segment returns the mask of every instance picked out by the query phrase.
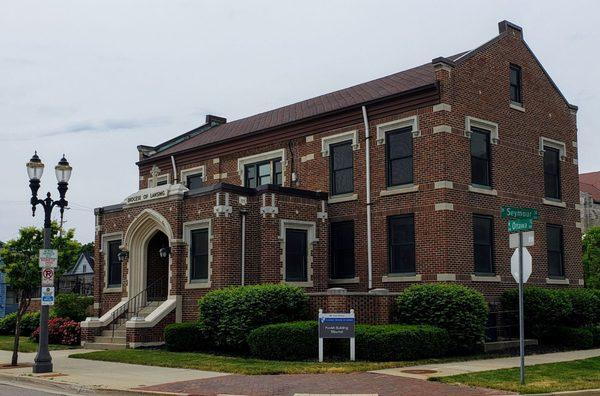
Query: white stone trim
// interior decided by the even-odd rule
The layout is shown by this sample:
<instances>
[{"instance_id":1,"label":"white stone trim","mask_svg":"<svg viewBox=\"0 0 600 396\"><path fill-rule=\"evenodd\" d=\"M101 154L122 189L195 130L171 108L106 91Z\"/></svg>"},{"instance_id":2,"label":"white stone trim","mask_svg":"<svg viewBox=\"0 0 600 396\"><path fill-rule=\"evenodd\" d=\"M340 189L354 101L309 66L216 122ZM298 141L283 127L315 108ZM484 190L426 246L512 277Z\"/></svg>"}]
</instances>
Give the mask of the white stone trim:
<instances>
[{"instance_id":1,"label":"white stone trim","mask_svg":"<svg viewBox=\"0 0 600 396\"><path fill-rule=\"evenodd\" d=\"M245 186L245 178L244 176L245 166L250 164L281 158L282 166L282 184L285 185L285 177L287 160L286 157L286 149L279 149L254 155L238 158L237 163L237 171L241 181L241 186Z\"/></svg>"},{"instance_id":2,"label":"white stone trim","mask_svg":"<svg viewBox=\"0 0 600 396\"><path fill-rule=\"evenodd\" d=\"M559 150L560 160L565 162L567 156L566 151L566 145L564 142L555 140L541 136L539 142L539 154L543 156L544 152L544 146L552 147Z\"/></svg>"},{"instance_id":3,"label":"white stone trim","mask_svg":"<svg viewBox=\"0 0 600 396\"><path fill-rule=\"evenodd\" d=\"M451 105L449 104L444 103L440 103L435 105L434 105L432 109L432 112L444 111L451 112Z\"/></svg>"},{"instance_id":4,"label":"white stone trim","mask_svg":"<svg viewBox=\"0 0 600 396\"><path fill-rule=\"evenodd\" d=\"M103 254L102 261L104 267L103 286L103 293L107 293L122 292L123 276L123 263L121 263L121 284L117 287L109 287L108 282L108 254L109 256L108 247L108 243L113 241L120 240L121 242L121 248L124 243L123 236L123 232L115 232L111 233L103 234L101 238L101 243L100 252Z\"/></svg>"},{"instance_id":5,"label":"white stone trim","mask_svg":"<svg viewBox=\"0 0 600 396\"><path fill-rule=\"evenodd\" d=\"M331 204L345 202L354 201L358 199L358 195L355 193L350 193L348 194L343 194L332 196L328 198L328 203Z\"/></svg>"},{"instance_id":6,"label":"white stone trim","mask_svg":"<svg viewBox=\"0 0 600 396\"><path fill-rule=\"evenodd\" d=\"M580 279L579 278L578 283L580 286L584 286L585 284L585 283L584 279Z\"/></svg>"},{"instance_id":7,"label":"white stone trim","mask_svg":"<svg viewBox=\"0 0 600 396\"><path fill-rule=\"evenodd\" d=\"M445 282L452 281L456 281L456 274L450 273L438 273L436 276L436 280L438 281Z\"/></svg>"},{"instance_id":8,"label":"white stone trim","mask_svg":"<svg viewBox=\"0 0 600 396\"><path fill-rule=\"evenodd\" d=\"M186 277L185 275L186 282L184 287L187 289L196 289L209 288L211 287L213 254L212 256L213 243L212 220L210 218L206 219L191 221L183 223L183 234L184 240L187 246L185 267L186 269ZM191 231L200 229L208 229L208 278L205 280L190 280L191 264Z\"/></svg>"},{"instance_id":9,"label":"white stone trim","mask_svg":"<svg viewBox=\"0 0 600 396\"><path fill-rule=\"evenodd\" d=\"M158 182L161 181L166 180L166 184L169 185L171 184L171 176L169 173L165 173L154 177L149 177L148 180L148 186L146 187L151 188L156 187L158 186Z\"/></svg>"},{"instance_id":10,"label":"white stone trim","mask_svg":"<svg viewBox=\"0 0 600 396\"><path fill-rule=\"evenodd\" d=\"M422 275L420 274L411 275L395 274L388 274L387 276L383 276L382 278L382 282L418 282L422 281Z\"/></svg>"},{"instance_id":11,"label":"white stone trim","mask_svg":"<svg viewBox=\"0 0 600 396\"><path fill-rule=\"evenodd\" d=\"M412 133L414 138L420 136L419 123L418 116L415 115L410 117L379 124L376 125L376 134L377 144L380 145L385 144L386 133L395 130L407 127L412 127Z\"/></svg>"},{"instance_id":12,"label":"white stone trim","mask_svg":"<svg viewBox=\"0 0 600 396\"><path fill-rule=\"evenodd\" d=\"M447 125L439 125L433 127L433 132L434 134L441 133L451 133L452 131L452 130L451 126Z\"/></svg>"},{"instance_id":13,"label":"white stone trim","mask_svg":"<svg viewBox=\"0 0 600 396\"><path fill-rule=\"evenodd\" d=\"M324 137L321 140L321 145L322 147L321 152L323 157L326 157L330 155L330 146L333 144L341 143L351 139L352 143L352 149L355 151L359 149L360 147L358 136L358 130L352 130Z\"/></svg>"},{"instance_id":14,"label":"white stone trim","mask_svg":"<svg viewBox=\"0 0 600 396\"><path fill-rule=\"evenodd\" d=\"M453 211L454 209L454 207L452 203L436 203L435 206L435 211Z\"/></svg>"},{"instance_id":15,"label":"white stone trim","mask_svg":"<svg viewBox=\"0 0 600 396\"><path fill-rule=\"evenodd\" d=\"M395 186L386 187L388 188L385 190L381 190L380 192L380 196L388 196L393 195L411 193L420 191L419 190L419 185L415 185L411 183L407 184Z\"/></svg>"},{"instance_id":16,"label":"white stone trim","mask_svg":"<svg viewBox=\"0 0 600 396\"><path fill-rule=\"evenodd\" d=\"M306 136L305 140L307 143L315 141L314 140L314 136L312 135L308 135L310 136Z\"/></svg>"},{"instance_id":17,"label":"white stone trim","mask_svg":"<svg viewBox=\"0 0 600 396\"><path fill-rule=\"evenodd\" d=\"M578 165L578 160L577 158L573 158L572 161L572 162L574 165Z\"/></svg>"},{"instance_id":18,"label":"white stone trim","mask_svg":"<svg viewBox=\"0 0 600 396\"><path fill-rule=\"evenodd\" d=\"M481 187L473 185L469 185L467 189L471 192L476 193L493 196L497 196L498 194L497 190L491 188Z\"/></svg>"},{"instance_id":19,"label":"white stone trim","mask_svg":"<svg viewBox=\"0 0 600 396\"><path fill-rule=\"evenodd\" d=\"M158 307L147 316L143 318L134 317L126 322L126 328L148 328L156 326L160 321L175 309L181 312L181 304L182 306L181 298L182 296L178 295L176 296L169 296L169 298L158 306Z\"/></svg>"},{"instance_id":20,"label":"white stone trim","mask_svg":"<svg viewBox=\"0 0 600 396\"><path fill-rule=\"evenodd\" d=\"M334 279L330 278L328 282L330 284L356 284L360 282L360 278L359 277L356 277L352 278L340 278Z\"/></svg>"},{"instance_id":21,"label":"white stone trim","mask_svg":"<svg viewBox=\"0 0 600 396\"><path fill-rule=\"evenodd\" d=\"M213 175L213 179L215 180L226 179L228 177L228 173L226 172L222 173L218 173Z\"/></svg>"},{"instance_id":22,"label":"white stone trim","mask_svg":"<svg viewBox=\"0 0 600 396\"><path fill-rule=\"evenodd\" d=\"M492 144L497 144L499 140L499 129L498 124L493 122L469 116L465 116L465 136L470 138L472 131L472 127L474 127L485 130L490 132L490 140Z\"/></svg>"},{"instance_id":23,"label":"white stone trim","mask_svg":"<svg viewBox=\"0 0 600 396\"><path fill-rule=\"evenodd\" d=\"M281 269L282 283L290 284L302 287L313 287L313 248L319 240L316 236L316 222L303 221L287 219L280 219L280 234L279 236L281 252L280 257ZM286 282L286 263L285 259L286 243L286 229L290 228L293 229L307 230L307 281L303 282Z\"/></svg>"},{"instance_id":24,"label":"white stone trim","mask_svg":"<svg viewBox=\"0 0 600 396\"><path fill-rule=\"evenodd\" d=\"M218 156L216 159L215 157L212 161L213 164L218 164L220 163L220 159Z\"/></svg>"},{"instance_id":25,"label":"white stone trim","mask_svg":"<svg viewBox=\"0 0 600 396\"><path fill-rule=\"evenodd\" d=\"M94 328L107 326L111 321L113 313L119 309L123 306L128 303L128 298L124 297L114 306L106 312L100 318L96 317L88 317L83 321L79 323L82 328Z\"/></svg>"},{"instance_id":26,"label":"white stone trim","mask_svg":"<svg viewBox=\"0 0 600 396\"><path fill-rule=\"evenodd\" d=\"M509 105L510 108L513 109L517 110L521 112L525 112L525 108L522 105L515 102L510 102Z\"/></svg>"},{"instance_id":27,"label":"white stone trim","mask_svg":"<svg viewBox=\"0 0 600 396\"><path fill-rule=\"evenodd\" d=\"M201 166L198 166L181 170L180 175L180 183L187 187L186 178L189 176L195 175L199 174L202 175L202 181L205 182L207 181L206 170L204 165L199 165Z\"/></svg>"},{"instance_id":28,"label":"white stone trim","mask_svg":"<svg viewBox=\"0 0 600 396\"><path fill-rule=\"evenodd\" d=\"M478 275L472 274L471 277L471 281L478 282L501 282L501 276L499 275L492 275L488 276L484 275Z\"/></svg>"},{"instance_id":29,"label":"white stone trim","mask_svg":"<svg viewBox=\"0 0 600 396\"><path fill-rule=\"evenodd\" d=\"M314 159L315 158L314 153L311 153L301 157L301 161L302 163L307 162Z\"/></svg>"},{"instance_id":30,"label":"white stone trim","mask_svg":"<svg viewBox=\"0 0 600 396\"><path fill-rule=\"evenodd\" d=\"M438 181L434 183L434 189L453 189L453 182L451 181L447 181L443 180L445 181Z\"/></svg>"},{"instance_id":31,"label":"white stone trim","mask_svg":"<svg viewBox=\"0 0 600 396\"><path fill-rule=\"evenodd\" d=\"M557 207L566 208L566 202L560 201L551 200L551 199L542 198L542 203L545 205L553 206Z\"/></svg>"},{"instance_id":32,"label":"white stone trim","mask_svg":"<svg viewBox=\"0 0 600 396\"><path fill-rule=\"evenodd\" d=\"M564 285L568 285L570 284L570 280L567 278L562 279L550 278L546 278L546 284Z\"/></svg>"}]
</instances>

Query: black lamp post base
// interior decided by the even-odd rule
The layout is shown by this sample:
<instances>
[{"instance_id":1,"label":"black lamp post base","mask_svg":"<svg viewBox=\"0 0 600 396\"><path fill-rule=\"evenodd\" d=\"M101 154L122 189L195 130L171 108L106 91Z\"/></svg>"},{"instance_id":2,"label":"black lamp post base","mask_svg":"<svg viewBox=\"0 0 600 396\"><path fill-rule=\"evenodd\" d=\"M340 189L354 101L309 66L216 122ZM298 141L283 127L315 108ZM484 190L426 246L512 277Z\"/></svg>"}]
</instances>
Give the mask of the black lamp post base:
<instances>
[{"instance_id":1,"label":"black lamp post base","mask_svg":"<svg viewBox=\"0 0 600 396\"><path fill-rule=\"evenodd\" d=\"M47 361L49 362L35 362L33 366L33 373L49 373L53 371L53 365L51 361Z\"/></svg>"}]
</instances>

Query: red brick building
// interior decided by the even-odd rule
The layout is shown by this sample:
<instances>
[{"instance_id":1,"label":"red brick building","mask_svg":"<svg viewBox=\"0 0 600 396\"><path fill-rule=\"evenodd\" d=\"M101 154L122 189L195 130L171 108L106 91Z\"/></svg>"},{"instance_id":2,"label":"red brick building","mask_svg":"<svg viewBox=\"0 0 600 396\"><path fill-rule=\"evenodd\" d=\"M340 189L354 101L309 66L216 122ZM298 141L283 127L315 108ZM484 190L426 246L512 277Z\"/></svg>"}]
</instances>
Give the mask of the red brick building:
<instances>
[{"instance_id":1,"label":"red brick building","mask_svg":"<svg viewBox=\"0 0 600 396\"><path fill-rule=\"evenodd\" d=\"M541 285L580 286L583 282L579 225L576 107L568 103L525 42L521 28L503 20L499 35L474 50L447 57L439 57L421 66L349 88L231 122L209 115L205 124L155 147L139 146L139 189L120 204L96 209L95 308L99 317L84 321L84 341L108 342L106 331L114 321L119 341L133 347L161 341L161 329L169 322L194 320L198 317L197 300L207 291L231 285L286 282L306 288L315 309L338 310L356 309L359 321L380 322L388 321L392 296L411 285L426 282L456 282L480 290L492 304L504 289L516 286L510 272L507 221L499 216L502 205L534 207L541 215L535 223L534 268L529 283Z\"/></svg>"}]
</instances>

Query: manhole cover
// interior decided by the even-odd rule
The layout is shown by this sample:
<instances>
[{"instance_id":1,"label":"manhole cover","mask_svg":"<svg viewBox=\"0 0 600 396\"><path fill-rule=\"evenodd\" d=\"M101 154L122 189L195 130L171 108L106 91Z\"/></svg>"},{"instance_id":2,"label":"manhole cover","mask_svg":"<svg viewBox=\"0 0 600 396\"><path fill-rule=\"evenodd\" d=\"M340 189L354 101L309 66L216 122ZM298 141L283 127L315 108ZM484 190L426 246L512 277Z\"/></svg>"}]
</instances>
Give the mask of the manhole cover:
<instances>
[{"instance_id":1,"label":"manhole cover","mask_svg":"<svg viewBox=\"0 0 600 396\"><path fill-rule=\"evenodd\" d=\"M400 370L404 373L413 374L433 374L438 372L436 370L420 369L407 369L405 370Z\"/></svg>"}]
</instances>

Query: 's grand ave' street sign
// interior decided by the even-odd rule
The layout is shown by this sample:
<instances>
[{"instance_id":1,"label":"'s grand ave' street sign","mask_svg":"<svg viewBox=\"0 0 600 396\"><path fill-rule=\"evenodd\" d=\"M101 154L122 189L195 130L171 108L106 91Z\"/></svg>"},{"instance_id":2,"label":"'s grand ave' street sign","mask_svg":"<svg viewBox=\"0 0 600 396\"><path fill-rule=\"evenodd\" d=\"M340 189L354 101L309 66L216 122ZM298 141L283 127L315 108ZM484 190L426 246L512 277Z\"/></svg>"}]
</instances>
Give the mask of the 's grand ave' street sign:
<instances>
[{"instance_id":1,"label":"'s grand ave' street sign","mask_svg":"<svg viewBox=\"0 0 600 396\"><path fill-rule=\"evenodd\" d=\"M539 214L537 210L533 208L521 208L517 207L503 206L501 209L501 218L526 219L539 219Z\"/></svg>"},{"instance_id":2,"label":"'s grand ave' street sign","mask_svg":"<svg viewBox=\"0 0 600 396\"><path fill-rule=\"evenodd\" d=\"M522 231L529 231L533 229L533 220L531 219L510 219L508 223L508 232L511 233Z\"/></svg>"}]
</instances>

